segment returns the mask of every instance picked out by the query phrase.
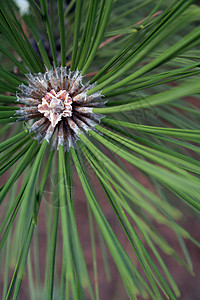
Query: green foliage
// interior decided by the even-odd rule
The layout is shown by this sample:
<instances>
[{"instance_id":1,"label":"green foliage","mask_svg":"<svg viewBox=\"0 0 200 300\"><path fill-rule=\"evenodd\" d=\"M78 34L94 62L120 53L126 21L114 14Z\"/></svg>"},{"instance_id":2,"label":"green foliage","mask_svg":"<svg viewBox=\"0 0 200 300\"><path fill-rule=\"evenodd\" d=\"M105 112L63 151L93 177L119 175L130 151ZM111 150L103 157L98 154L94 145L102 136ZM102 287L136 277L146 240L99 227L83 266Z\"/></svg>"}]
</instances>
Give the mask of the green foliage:
<instances>
[{"instance_id":1,"label":"green foliage","mask_svg":"<svg viewBox=\"0 0 200 300\"><path fill-rule=\"evenodd\" d=\"M171 255L192 274L194 269L184 239L189 239L199 247L199 243L181 226L182 213L200 213L200 171L199 154L200 132L198 107L191 103L188 97L199 100L200 84L200 68L198 46L200 42L200 26L196 26L200 13L200 8L194 5L192 0L158 1L121 1L72 0L67 6L63 1L29 0L29 10L23 13L13 1L1 1L0 30L1 70L0 90L1 158L0 174L4 175L0 191L1 214L0 233L1 268L4 278L3 299L18 299L22 279L27 268L31 299L99 299L98 271L96 242L99 238L105 265L105 272L109 278L107 249L111 254L130 299L135 299L139 296L152 299L176 299L181 295L160 251ZM101 121L87 132L80 130L76 147L71 146L68 153L61 144L56 150L45 140L40 144L34 138L34 132L29 132L29 122L19 122L15 112L21 108L16 99L20 84L28 84L25 74L44 72L54 66L69 66L72 71L77 69L96 86L87 91L88 96L102 91L102 104L107 101L104 106L93 108L93 113L103 114ZM89 275L78 231L73 189L77 188L77 180L84 191L88 212L93 264L93 279ZM47 187L50 191L47 202L55 205L46 205L46 232L47 240L45 282L41 282L41 270L37 255L39 251L37 231L40 207ZM105 216L97 194L104 193L107 206L111 208L130 244L131 249L142 269L141 274L134 262ZM180 244L184 258L175 251L159 230L159 225L165 226L175 233ZM135 169L142 173L149 183L149 189L139 181ZM62 251L62 271L59 275L56 266L58 262L57 254ZM15 267L10 281L10 270ZM62 240L57 239L61 230ZM186 210L182 203L187 205Z\"/></svg>"}]
</instances>

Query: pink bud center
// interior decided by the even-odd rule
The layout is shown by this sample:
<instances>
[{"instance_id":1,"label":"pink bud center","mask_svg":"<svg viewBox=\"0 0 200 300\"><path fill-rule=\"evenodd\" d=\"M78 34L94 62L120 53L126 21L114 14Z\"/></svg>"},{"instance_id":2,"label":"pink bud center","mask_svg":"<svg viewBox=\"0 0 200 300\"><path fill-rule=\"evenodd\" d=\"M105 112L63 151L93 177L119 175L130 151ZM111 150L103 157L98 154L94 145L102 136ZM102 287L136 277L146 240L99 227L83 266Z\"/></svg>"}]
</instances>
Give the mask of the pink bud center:
<instances>
[{"instance_id":1,"label":"pink bud center","mask_svg":"<svg viewBox=\"0 0 200 300\"><path fill-rule=\"evenodd\" d=\"M38 111L44 115L51 123L54 128L63 117L70 117L72 114L72 108L71 103L72 105L72 100L66 90L60 90L57 94L54 89L53 89L45 95L42 99L42 103L38 105Z\"/></svg>"}]
</instances>

